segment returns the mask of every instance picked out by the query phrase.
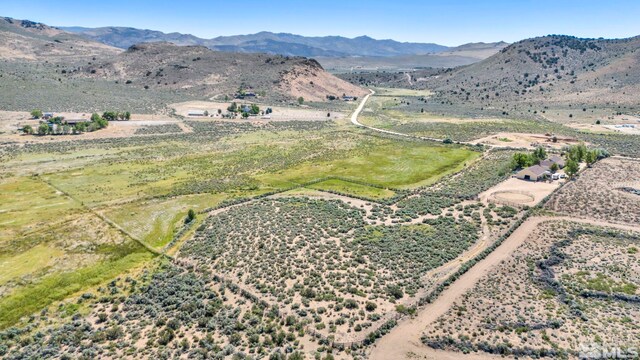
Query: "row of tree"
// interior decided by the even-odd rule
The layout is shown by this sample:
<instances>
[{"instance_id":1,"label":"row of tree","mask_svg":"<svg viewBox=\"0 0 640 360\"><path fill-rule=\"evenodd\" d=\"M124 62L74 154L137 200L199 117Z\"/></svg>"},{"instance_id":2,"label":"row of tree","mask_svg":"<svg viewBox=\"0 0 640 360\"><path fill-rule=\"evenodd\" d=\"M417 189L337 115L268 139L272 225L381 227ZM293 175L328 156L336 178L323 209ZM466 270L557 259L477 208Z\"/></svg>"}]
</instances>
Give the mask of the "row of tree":
<instances>
[{"instance_id":1,"label":"row of tree","mask_svg":"<svg viewBox=\"0 0 640 360\"><path fill-rule=\"evenodd\" d=\"M64 135L77 134L99 130L108 126L108 120L95 112L91 117L90 121L79 122L72 124L67 123L62 115L53 118L48 122L41 122L35 130L31 125L25 125L22 129L23 133L27 134L48 135Z\"/></svg>"}]
</instances>

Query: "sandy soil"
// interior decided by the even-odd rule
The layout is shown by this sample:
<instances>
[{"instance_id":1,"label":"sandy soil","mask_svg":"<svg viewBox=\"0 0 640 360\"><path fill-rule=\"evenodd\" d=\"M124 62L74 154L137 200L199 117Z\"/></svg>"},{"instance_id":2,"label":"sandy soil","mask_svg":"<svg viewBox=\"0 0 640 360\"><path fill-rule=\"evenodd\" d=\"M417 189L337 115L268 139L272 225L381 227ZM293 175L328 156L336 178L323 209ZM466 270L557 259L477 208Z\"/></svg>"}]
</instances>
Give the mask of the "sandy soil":
<instances>
[{"instance_id":1,"label":"sandy soil","mask_svg":"<svg viewBox=\"0 0 640 360\"><path fill-rule=\"evenodd\" d=\"M468 291L495 266L508 258L528 237L541 223L548 221L569 221L600 226L613 227L618 229L639 231L639 227L614 224L596 221L566 217L538 217L528 219L505 240L499 247L483 260L478 263L463 275L440 295L434 302L421 309L416 317L402 321L389 333L380 339L370 351L369 358L373 360L378 359L382 360L391 359L493 359L500 358L486 354L476 354L466 355L455 352L437 351L423 345L420 340L421 335L426 326L437 320L441 316Z\"/></svg>"},{"instance_id":2,"label":"sandy soil","mask_svg":"<svg viewBox=\"0 0 640 360\"><path fill-rule=\"evenodd\" d=\"M327 117L327 111L301 107L268 106L260 104L260 109L264 110L268 107L272 108L273 112L268 119L263 119L263 116L251 117L250 119L277 121L288 121L292 120L313 121L345 118L345 114L341 112L329 112L331 116ZM187 101L189 102L174 103L169 106L175 110L178 115L184 116L190 119L208 119L212 118L218 120L223 120L218 113L218 109L222 110L223 115L231 102ZM211 117L188 117L187 115L190 110L197 110L208 111ZM240 105L244 103L249 104L253 102L249 100L245 101L241 100L236 100L236 104Z\"/></svg>"},{"instance_id":3,"label":"sandy soil","mask_svg":"<svg viewBox=\"0 0 640 360\"><path fill-rule=\"evenodd\" d=\"M558 141L554 143L548 137L543 134L508 133L497 133L499 134L492 135L472 141L470 143L480 143L495 146L517 148L523 148L532 149L541 146L558 149L579 143L579 140L561 137L558 137Z\"/></svg>"},{"instance_id":4,"label":"sandy soil","mask_svg":"<svg viewBox=\"0 0 640 360\"><path fill-rule=\"evenodd\" d=\"M551 182L534 182L522 180L515 178L510 178L487 190L479 195L480 200L484 203L492 202L509 204L511 202L529 206L535 206L543 199L557 189L565 180L559 180Z\"/></svg>"}]
</instances>

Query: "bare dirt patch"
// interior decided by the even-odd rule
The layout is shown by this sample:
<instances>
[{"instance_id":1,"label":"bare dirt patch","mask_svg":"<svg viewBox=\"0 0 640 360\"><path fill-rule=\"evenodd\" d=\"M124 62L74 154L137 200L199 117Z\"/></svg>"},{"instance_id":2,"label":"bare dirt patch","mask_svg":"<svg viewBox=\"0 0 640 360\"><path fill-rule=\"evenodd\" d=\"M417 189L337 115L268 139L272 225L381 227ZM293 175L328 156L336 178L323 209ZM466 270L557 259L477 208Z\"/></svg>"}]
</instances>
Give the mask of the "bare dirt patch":
<instances>
[{"instance_id":1,"label":"bare dirt patch","mask_svg":"<svg viewBox=\"0 0 640 360\"><path fill-rule=\"evenodd\" d=\"M534 182L522 180L515 178L510 178L480 194L479 195L480 200L484 203L492 202L510 205L512 204L519 205L535 206L547 196L559 187L562 181L544 182Z\"/></svg>"},{"instance_id":2,"label":"bare dirt patch","mask_svg":"<svg viewBox=\"0 0 640 360\"><path fill-rule=\"evenodd\" d=\"M268 117L259 115L248 120L273 121L288 121L292 120L313 121L333 120L345 118L346 114L342 112L329 112L325 110L321 110L302 107L272 106L259 104L261 112L269 107L274 111ZM192 101L171 104L170 107L174 109L178 115L186 117L190 119L207 119L224 120L218 112L220 110L223 114L227 112L227 108L231 105L232 101L226 102ZM209 117L188 117L188 111L193 110L208 111ZM234 100L238 105L254 103L254 101L248 100ZM247 120L240 119L239 121L246 122Z\"/></svg>"},{"instance_id":3,"label":"bare dirt patch","mask_svg":"<svg viewBox=\"0 0 640 360\"><path fill-rule=\"evenodd\" d=\"M559 136L556 137L556 142L552 141L552 136L543 134L510 133L497 133L499 134L492 135L472 141L471 142L503 147L522 148L532 149L541 146L550 148L559 149L579 143L577 139Z\"/></svg>"}]
</instances>

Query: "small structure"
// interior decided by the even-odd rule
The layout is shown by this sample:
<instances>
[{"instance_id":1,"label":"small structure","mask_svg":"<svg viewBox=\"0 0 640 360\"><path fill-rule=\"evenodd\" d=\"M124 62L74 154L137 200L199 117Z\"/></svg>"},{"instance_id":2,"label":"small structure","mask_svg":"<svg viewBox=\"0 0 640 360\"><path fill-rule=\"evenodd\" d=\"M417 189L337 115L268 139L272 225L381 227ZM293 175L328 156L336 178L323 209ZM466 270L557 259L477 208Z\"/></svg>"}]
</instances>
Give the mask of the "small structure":
<instances>
[{"instance_id":1,"label":"small structure","mask_svg":"<svg viewBox=\"0 0 640 360\"><path fill-rule=\"evenodd\" d=\"M54 113L50 112L45 112L42 117L42 119L47 120L48 120L54 117Z\"/></svg>"},{"instance_id":2,"label":"small structure","mask_svg":"<svg viewBox=\"0 0 640 360\"><path fill-rule=\"evenodd\" d=\"M187 116L194 117L204 117L205 115L205 111L199 110L189 110L187 114Z\"/></svg>"},{"instance_id":3,"label":"small structure","mask_svg":"<svg viewBox=\"0 0 640 360\"><path fill-rule=\"evenodd\" d=\"M342 97L343 101L353 101L355 98L352 96L347 96L345 95Z\"/></svg>"},{"instance_id":4,"label":"small structure","mask_svg":"<svg viewBox=\"0 0 640 360\"><path fill-rule=\"evenodd\" d=\"M544 179L551 174L550 173L549 170L545 167L539 165L535 165L524 169L516 173L515 177L519 179L531 181L539 181Z\"/></svg>"},{"instance_id":5,"label":"small structure","mask_svg":"<svg viewBox=\"0 0 640 360\"><path fill-rule=\"evenodd\" d=\"M540 161L540 166L550 169L553 164L556 164L560 170L561 169L564 168L565 164L565 160L561 157L557 155L553 155L548 158L544 160Z\"/></svg>"},{"instance_id":6,"label":"small structure","mask_svg":"<svg viewBox=\"0 0 640 360\"><path fill-rule=\"evenodd\" d=\"M86 123L91 122L91 120L85 119L66 119L62 122L70 125L76 125L79 123Z\"/></svg>"}]
</instances>

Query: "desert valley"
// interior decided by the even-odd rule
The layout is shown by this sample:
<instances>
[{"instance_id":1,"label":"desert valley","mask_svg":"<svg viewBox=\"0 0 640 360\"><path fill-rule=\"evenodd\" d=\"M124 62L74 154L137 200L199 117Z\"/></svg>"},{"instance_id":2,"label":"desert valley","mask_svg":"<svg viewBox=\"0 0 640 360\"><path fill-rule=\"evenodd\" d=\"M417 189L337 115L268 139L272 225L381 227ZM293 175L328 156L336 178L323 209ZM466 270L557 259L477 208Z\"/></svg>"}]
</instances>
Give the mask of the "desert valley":
<instances>
[{"instance_id":1,"label":"desert valley","mask_svg":"<svg viewBox=\"0 0 640 360\"><path fill-rule=\"evenodd\" d=\"M359 37L312 37L270 32L206 39L192 35L118 27L58 26L0 16L0 359L15 359L439 359L638 358L640 340L640 36L615 39L546 35L513 42L475 42L453 47Z\"/></svg>"}]
</instances>

